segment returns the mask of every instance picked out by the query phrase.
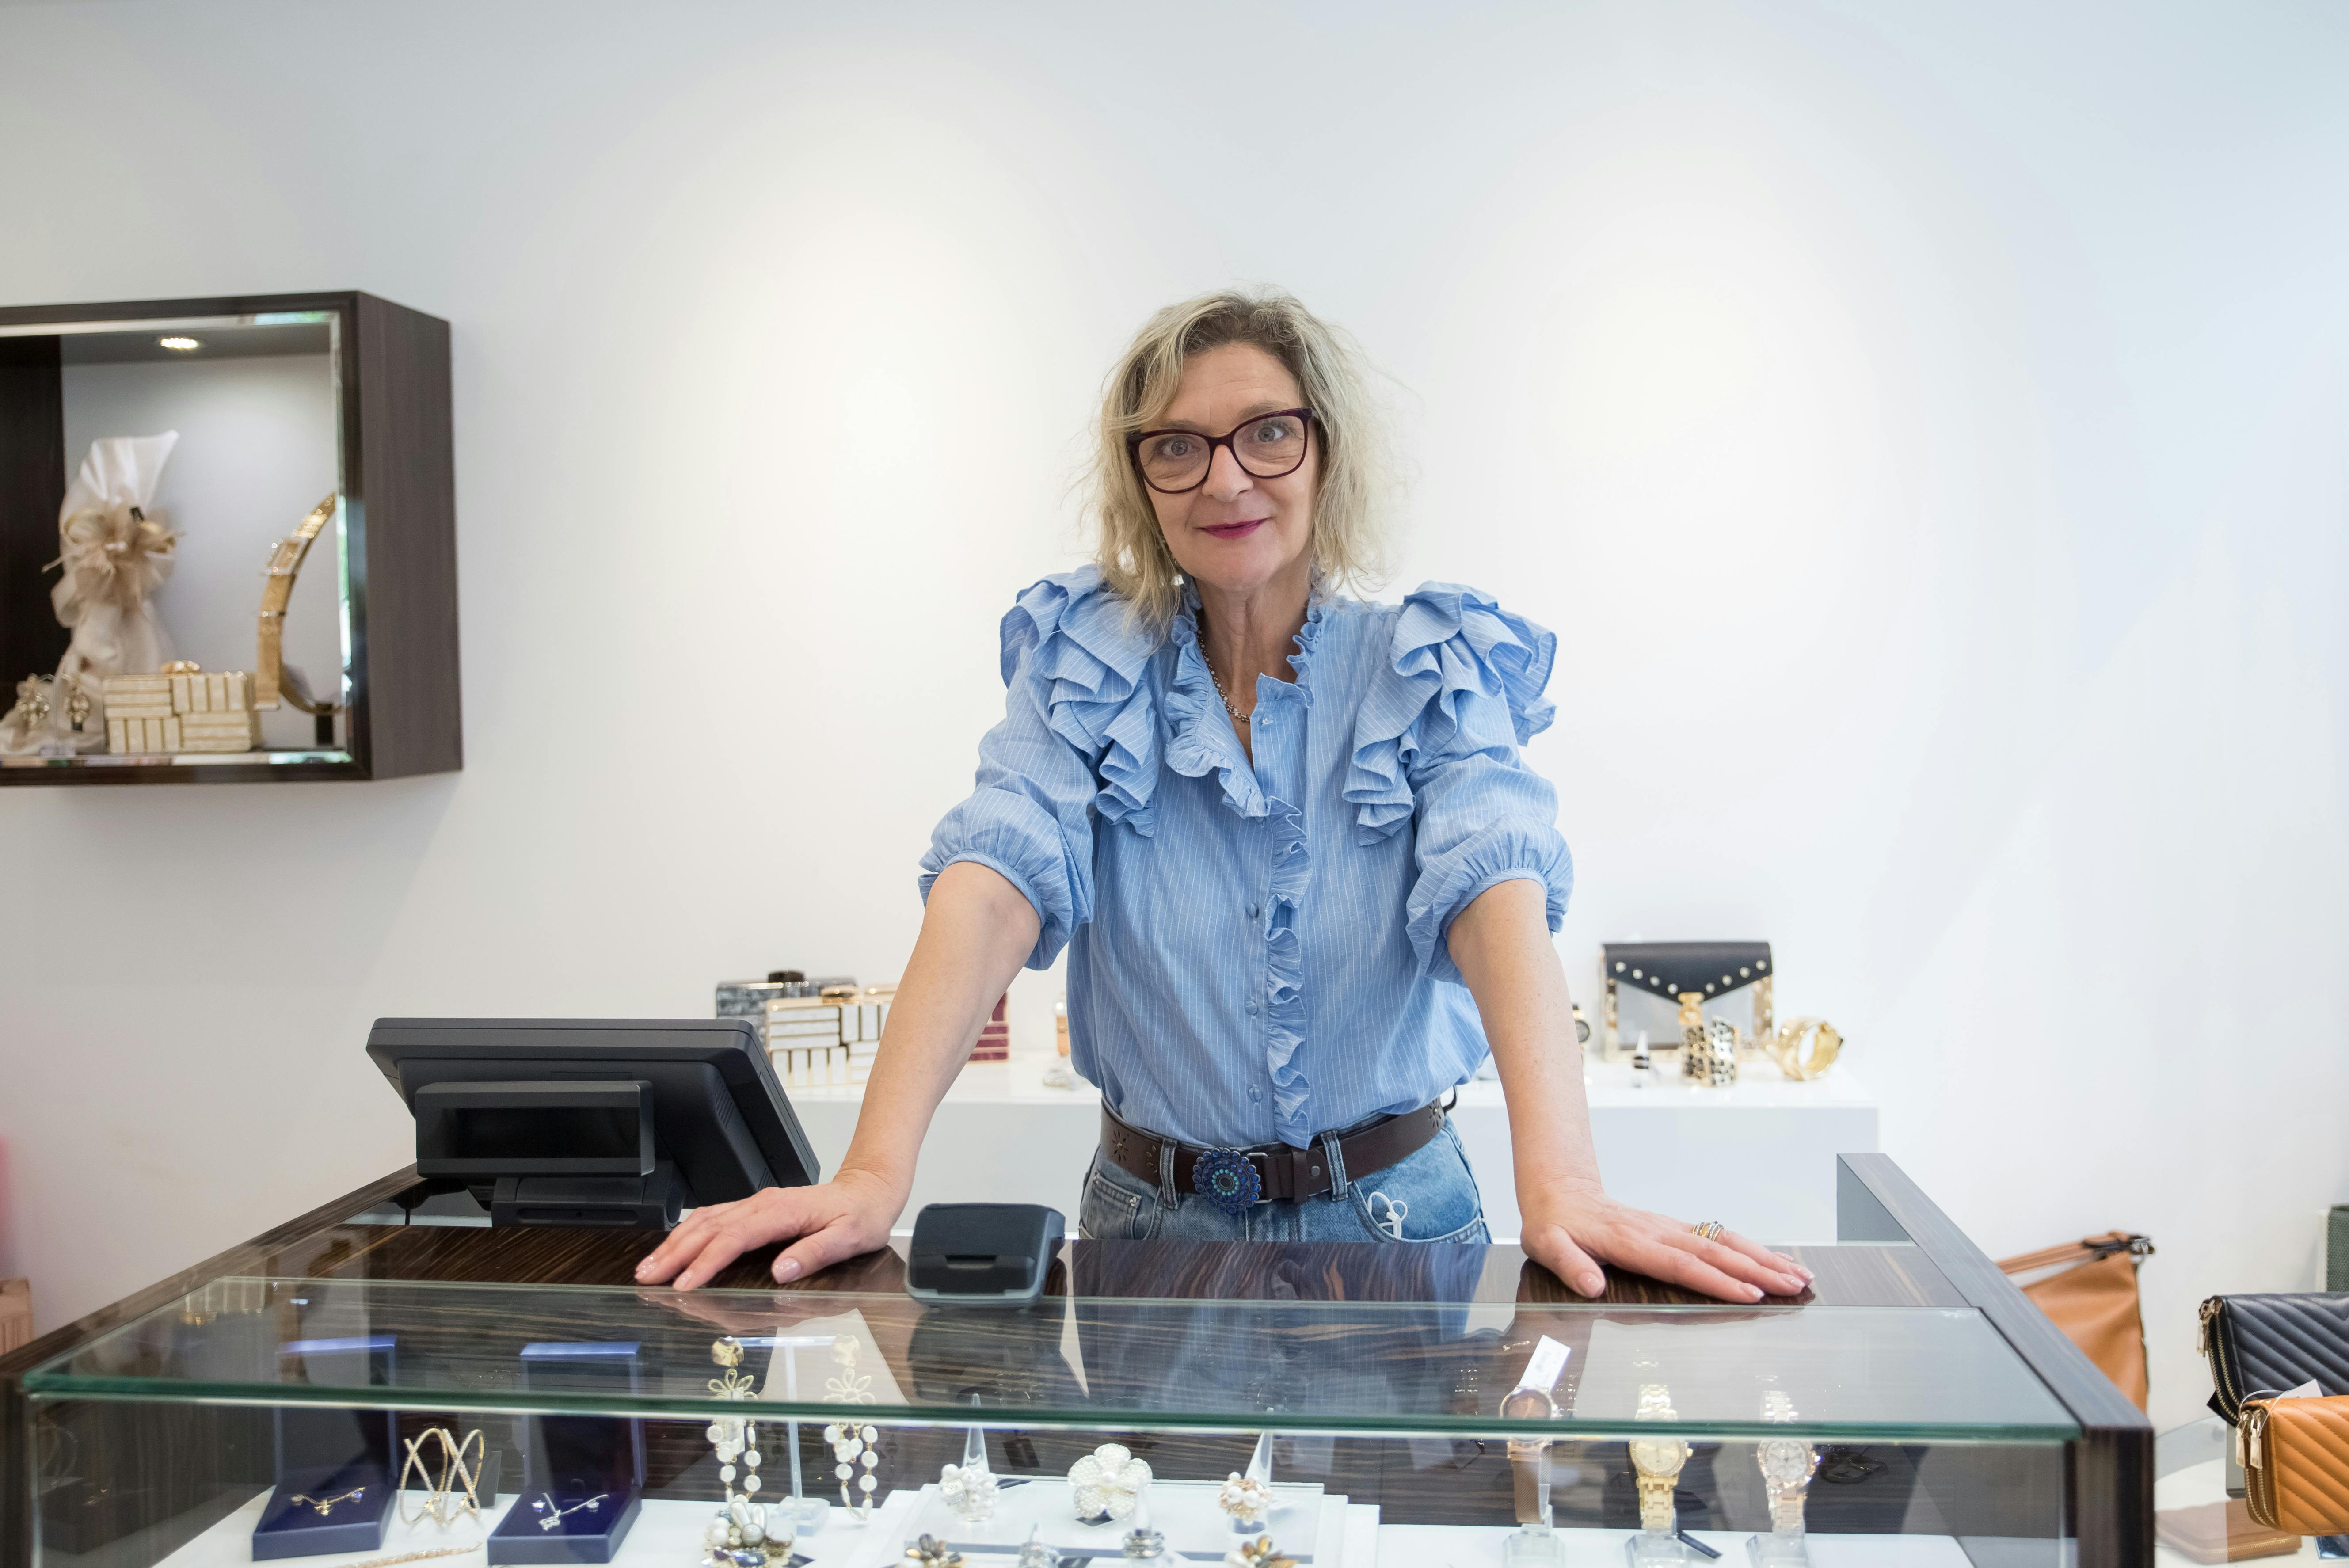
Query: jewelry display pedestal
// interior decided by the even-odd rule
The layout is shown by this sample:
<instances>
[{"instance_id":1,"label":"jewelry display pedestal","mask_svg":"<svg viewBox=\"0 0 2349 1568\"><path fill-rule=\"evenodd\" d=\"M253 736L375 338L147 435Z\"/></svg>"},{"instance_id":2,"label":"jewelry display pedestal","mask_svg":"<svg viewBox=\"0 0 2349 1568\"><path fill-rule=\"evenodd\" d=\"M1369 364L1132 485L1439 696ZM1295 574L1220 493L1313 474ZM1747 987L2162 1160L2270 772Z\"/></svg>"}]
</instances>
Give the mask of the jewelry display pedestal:
<instances>
[{"instance_id":1,"label":"jewelry display pedestal","mask_svg":"<svg viewBox=\"0 0 2349 1568\"><path fill-rule=\"evenodd\" d=\"M1751 1568L1810 1568L1811 1560L1806 1548L1807 1534L1800 1532L1784 1533L1775 1532L1754 1534L1747 1540L1746 1547Z\"/></svg>"},{"instance_id":2,"label":"jewelry display pedestal","mask_svg":"<svg viewBox=\"0 0 2349 1568\"><path fill-rule=\"evenodd\" d=\"M1630 1534L1624 1542L1624 1554L1630 1568L1682 1568L1704 1561L1674 1535L1660 1531L1644 1529Z\"/></svg>"},{"instance_id":3,"label":"jewelry display pedestal","mask_svg":"<svg viewBox=\"0 0 2349 1568\"><path fill-rule=\"evenodd\" d=\"M1823 1243L1837 1236L1835 1157L1879 1148L1877 1099L1842 1064L1817 1081L1789 1082L1769 1062L1745 1062L1738 1085L1719 1089L1685 1087L1674 1078L1640 1089L1629 1064L1592 1062L1586 1068L1594 1141L1609 1194L1633 1206L1694 1219L1719 1216L1730 1228L1774 1243ZM1055 1055L1033 1051L963 1068L925 1139L906 1213L984 1191L992 1202L1039 1203L1076 1217L1101 1123L1100 1092L1080 1079L1075 1089L1047 1088L1042 1079ZM1507 1119L1498 1083L1477 1081L1462 1086L1453 1117L1481 1181L1489 1227L1495 1239L1514 1239L1519 1232ZM861 1085L790 1089L791 1101L825 1171L836 1169L853 1133L863 1094Z\"/></svg>"},{"instance_id":4,"label":"jewelry display pedestal","mask_svg":"<svg viewBox=\"0 0 2349 1568\"><path fill-rule=\"evenodd\" d=\"M1503 1545L1502 1561L1506 1568L1562 1568L1566 1562L1563 1543L1553 1528L1546 1524L1526 1523L1509 1534Z\"/></svg>"}]
</instances>

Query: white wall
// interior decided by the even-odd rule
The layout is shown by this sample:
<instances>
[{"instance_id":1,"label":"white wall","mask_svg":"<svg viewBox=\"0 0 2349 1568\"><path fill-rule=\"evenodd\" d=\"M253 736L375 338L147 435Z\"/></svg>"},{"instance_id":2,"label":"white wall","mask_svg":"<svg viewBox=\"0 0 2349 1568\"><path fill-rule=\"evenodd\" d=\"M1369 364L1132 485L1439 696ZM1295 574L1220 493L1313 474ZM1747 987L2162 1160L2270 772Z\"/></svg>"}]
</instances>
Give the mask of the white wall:
<instances>
[{"instance_id":1,"label":"white wall","mask_svg":"<svg viewBox=\"0 0 2349 1568\"><path fill-rule=\"evenodd\" d=\"M2349 1197L2341 953L2349 941L2339 748L2349 676L2341 634L2349 330L2349 15L2334 5L1726 5L1102 7L145 5L0 5L0 300L31 302L364 286L453 322L469 768L460 777L369 786L11 791L0 803L7 1270L32 1273L45 1322L89 1307L399 1161L408 1127L358 1049L378 1013L701 1014L713 979L786 962L893 975L916 928L911 867L999 704L993 625L1016 588L1077 556L1064 483L1099 373L1149 307L1226 279L1279 280L1356 330L1394 376L1420 477L1401 572L1485 583L1561 633L1560 722L1532 755L1560 783L1581 882L1562 945L1583 975L1600 939L1764 934L1779 944L1786 1008L1831 1014L1884 1100L1887 1145L1993 1253L2123 1224L2161 1242L2146 1278L2161 1418L2194 1408L2189 1304L2205 1291L2309 1284L2321 1205Z\"/></svg>"}]
</instances>

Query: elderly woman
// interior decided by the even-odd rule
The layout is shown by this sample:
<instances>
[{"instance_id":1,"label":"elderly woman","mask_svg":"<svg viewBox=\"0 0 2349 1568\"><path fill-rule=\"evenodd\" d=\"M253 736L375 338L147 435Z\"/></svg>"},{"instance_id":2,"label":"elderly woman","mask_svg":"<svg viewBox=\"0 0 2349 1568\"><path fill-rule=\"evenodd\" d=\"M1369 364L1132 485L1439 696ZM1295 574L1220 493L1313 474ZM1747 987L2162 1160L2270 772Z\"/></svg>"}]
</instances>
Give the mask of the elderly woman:
<instances>
[{"instance_id":1,"label":"elderly woman","mask_svg":"<svg viewBox=\"0 0 2349 1568\"><path fill-rule=\"evenodd\" d=\"M1604 1194L1592 1149L1569 995L1552 942L1572 881L1551 785L1523 765L1517 748L1549 723L1554 636L1473 589L1430 583L1395 607L1338 595L1374 562L1379 445L1361 370L1348 341L1286 295L1222 293L1166 308L1145 325L1108 378L1094 480L1102 535L1096 565L1032 585L1002 623L1007 716L982 741L976 791L940 822L924 864L925 919L875 1060L854 1142L831 1181L698 1209L641 1265L640 1280L698 1286L747 1249L796 1237L772 1267L779 1282L882 1245L907 1199L924 1132L993 1006L1021 964L1042 969L1066 946L1073 1064L1102 1090L1104 1116L1079 1222L1090 1236L1424 1243L1486 1239L1477 1183L1444 1109L1490 1051L1506 1094L1524 1247L1582 1293L1599 1292L1601 1260L1736 1302L1804 1288L1806 1270L1739 1236L1627 1208Z\"/></svg>"}]
</instances>

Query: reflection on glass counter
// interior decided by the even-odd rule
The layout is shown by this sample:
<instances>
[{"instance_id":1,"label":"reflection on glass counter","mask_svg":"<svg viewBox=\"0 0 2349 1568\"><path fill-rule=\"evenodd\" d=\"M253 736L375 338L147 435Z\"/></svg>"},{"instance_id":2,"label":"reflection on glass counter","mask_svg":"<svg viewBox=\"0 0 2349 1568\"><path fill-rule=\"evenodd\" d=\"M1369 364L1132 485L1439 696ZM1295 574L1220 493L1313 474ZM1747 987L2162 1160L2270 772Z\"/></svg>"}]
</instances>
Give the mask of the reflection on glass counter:
<instances>
[{"instance_id":1,"label":"reflection on glass counter","mask_svg":"<svg viewBox=\"0 0 2349 1568\"><path fill-rule=\"evenodd\" d=\"M33 1495L26 1563L209 1568L297 1553L336 1568L450 1559L777 1568L791 1564L1160 1563L1326 1565L1672 1563L2071 1564L2123 1562L2148 1532L2128 1479L2142 1418L2101 1405L2006 1312L2005 1281L1937 1230L1912 1235L1889 1161L1847 1157L1879 1173L1889 1208L1861 1184L1847 1243L1800 1249L1819 1284L1807 1298L1731 1308L1625 1279L1626 1300L1582 1301L1507 1246L1194 1247L1167 1243L1072 1243L1033 1308L943 1307L909 1299L897 1256L880 1253L790 1290L499 1283L499 1268L614 1282L644 1244L636 1237L380 1222L405 1212L373 1191L341 1221L252 1252L301 1272L215 1276L11 1367Z\"/></svg>"},{"instance_id":2,"label":"reflection on glass counter","mask_svg":"<svg viewBox=\"0 0 2349 1568\"><path fill-rule=\"evenodd\" d=\"M1033 1533L1061 1552L1098 1551L1112 1533L1074 1512L1066 1474L1111 1441L1149 1462L1158 1523L1185 1552L1226 1551L1215 1496L1268 1433L1274 1522L1318 1499L1377 1509L1381 1525L1441 1526L1506 1539L1520 1523L1506 1450L1535 1442L1552 1529L1622 1530L1639 1522L1628 1445L1641 1434L1641 1391L1665 1387L1689 1454L1673 1484L1686 1528L1733 1534L1771 1525L1762 1443L1801 1443L1828 1460L1814 1508L1838 1534L2061 1537L2064 1454L2079 1427L1973 1308L1593 1307L1456 1302L1206 1302L1053 1296L1034 1311L924 1307L899 1295L703 1294L367 1281L225 1281L243 1308L192 1321L175 1306L127 1325L26 1377L44 1453L43 1525L85 1485L71 1457L104 1450L110 1466L208 1432L201 1448L257 1484L269 1425L360 1406L397 1413L401 1432L483 1430L541 1513L602 1499L599 1515L564 1525L611 1524L645 1487L648 1520L666 1504L706 1513L726 1490L707 1432L756 1401L766 1484L853 1514L867 1478L895 1514L966 1552L1015 1552ZM938 1491L942 1468L965 1459L975 1430L1002 1501L988 1521L957 1521ZM1512 1405L1532 1348L1546 1340L1563 1350L1544 1407ZM286 1351L288 1345L380 1345L363 1381ZM377 1453L306 1484L316 1494L386 1470ZM711 1376L714 1343L743 1346L736 1393ZM834 1476L843 1422L874 1432ZM285 1505L260 1501L257 1542ZM1774 1419L1774 1394L1802 1413ZM1287 1523L1318 1537L1319 1520Z\"/></svg>"}]
</instances>

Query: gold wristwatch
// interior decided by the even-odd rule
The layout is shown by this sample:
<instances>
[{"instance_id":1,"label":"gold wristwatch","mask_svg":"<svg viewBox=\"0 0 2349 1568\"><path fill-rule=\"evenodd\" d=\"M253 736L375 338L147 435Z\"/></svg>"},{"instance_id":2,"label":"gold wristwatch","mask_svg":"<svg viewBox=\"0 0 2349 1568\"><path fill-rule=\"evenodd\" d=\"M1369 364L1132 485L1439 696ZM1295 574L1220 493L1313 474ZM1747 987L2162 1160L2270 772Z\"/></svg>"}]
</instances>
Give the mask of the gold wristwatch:
<instances>
[{"instance_id":1,"label":"gold wristwatch","mask_svg":"<svg viewBox=\"0 0 2349 1568\"><path fill-rule=\"evenodd\" d=\"M1812 1445L1789 1439L1765 1439L1757 1446L1757 1462L1767 1493L1774 1533L1800 1534L1805 1529L1804 1511L1806 1490L1819 1461ZM1789 1398L1783 1390L1772 1389L1764 1392L1761 1416L1764 1422L1793 1422L1798 1418Z\"/></svg>"},{"instance_id":2,"label":"gold wristwatch","mask_svg":"<svg viewBox=\"0 0 2349 1568\"><path fill-rule=\"evenodd\" d=\"M1674 1437L1631 1439L1628 1447L1636 1472L1642 1531L1670 1534L1676 1529L1674 1490L1677 1479L1691 1454L1686 1440ZM1660 1384L1642 1385L1635 1421L1675 1421L1678 1415L1671 1406L1668 1387Z\"/></svg>"}]
</instances>

